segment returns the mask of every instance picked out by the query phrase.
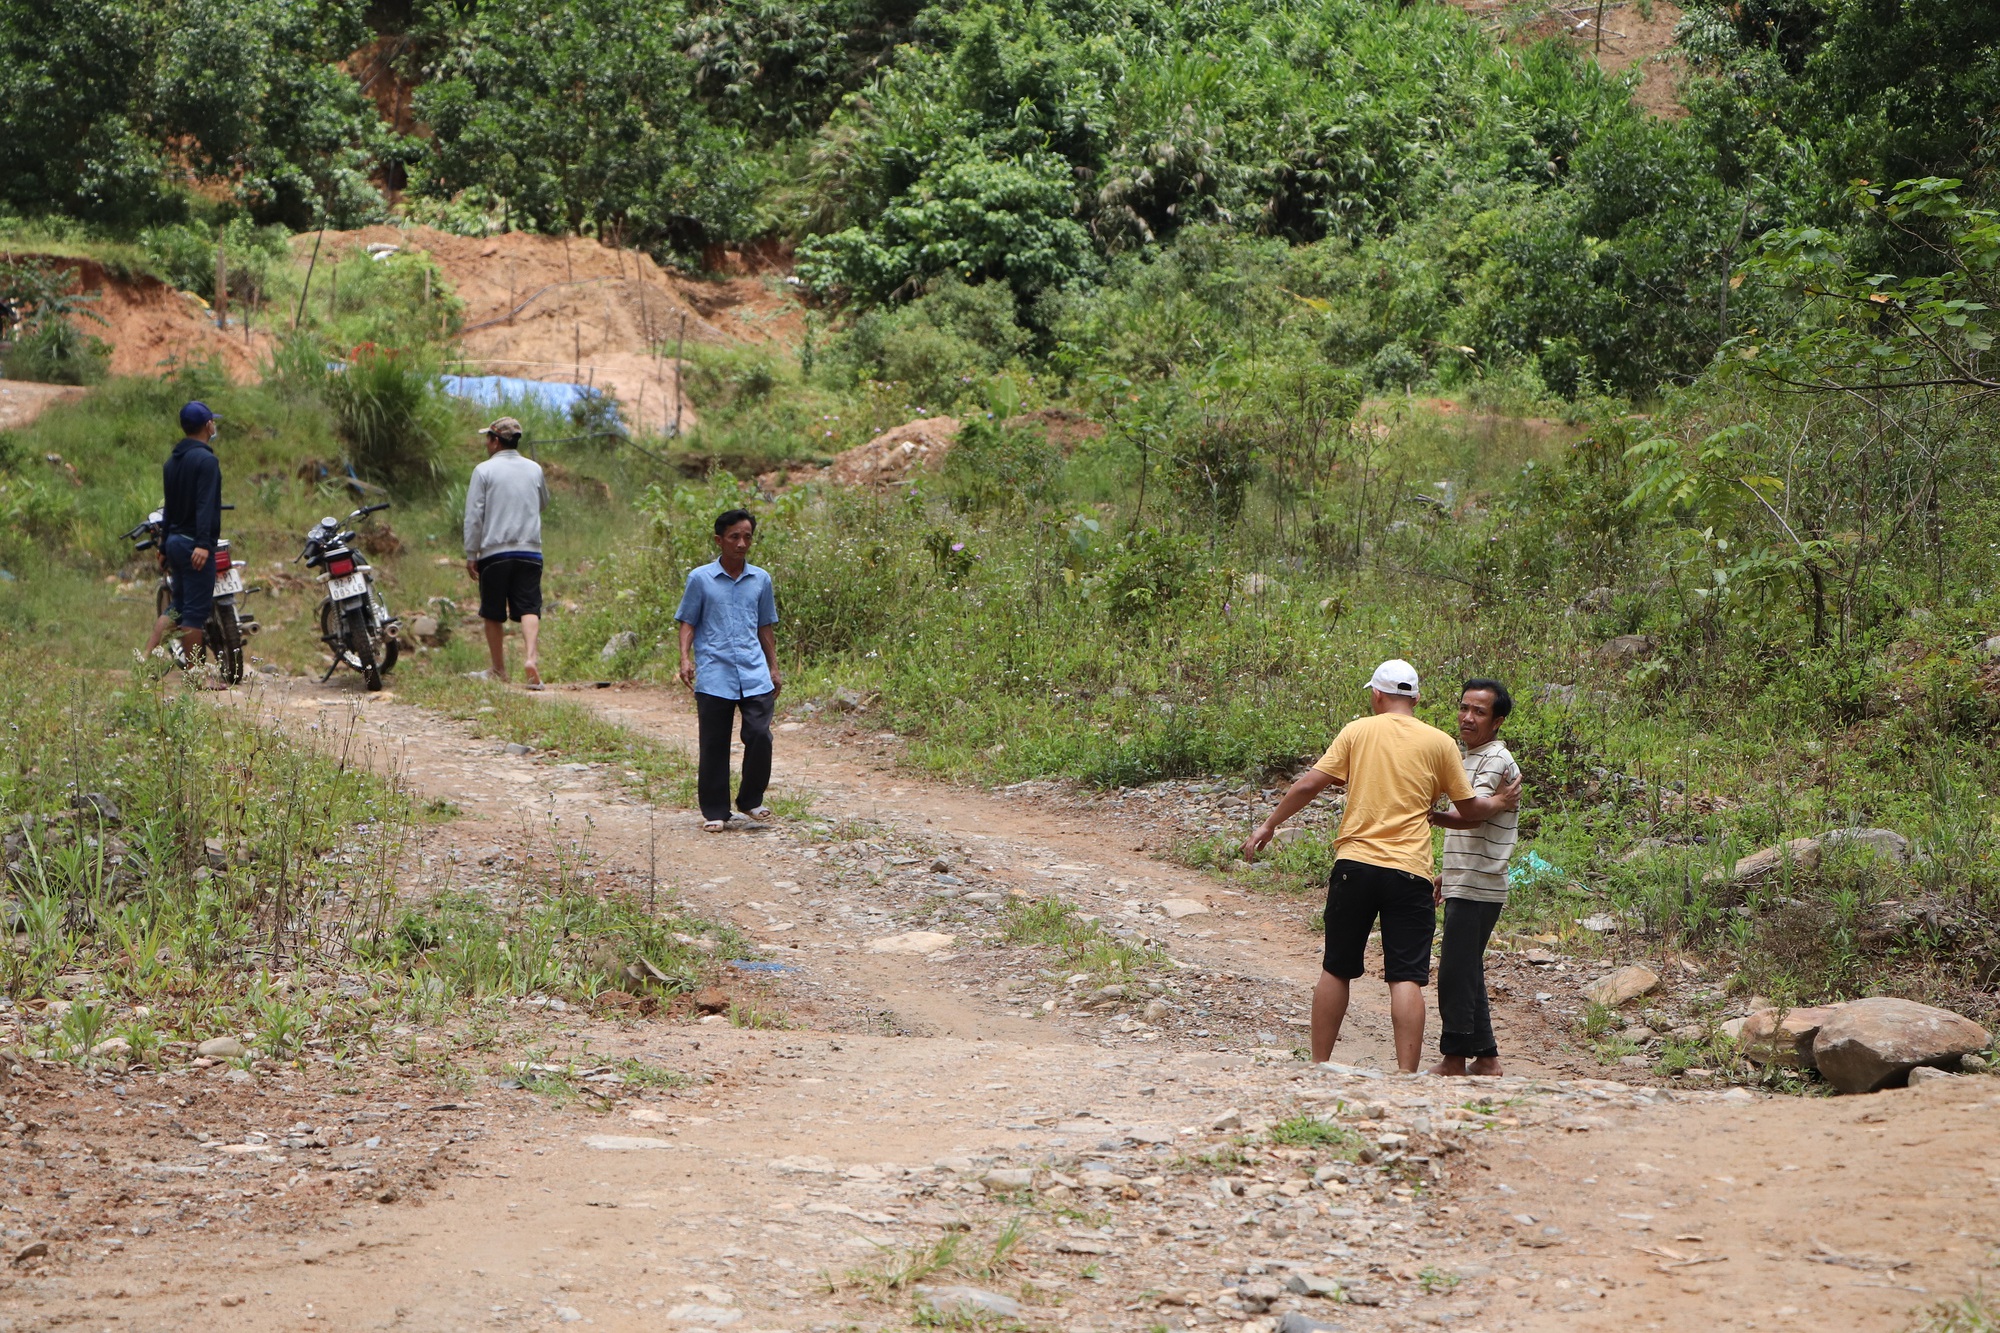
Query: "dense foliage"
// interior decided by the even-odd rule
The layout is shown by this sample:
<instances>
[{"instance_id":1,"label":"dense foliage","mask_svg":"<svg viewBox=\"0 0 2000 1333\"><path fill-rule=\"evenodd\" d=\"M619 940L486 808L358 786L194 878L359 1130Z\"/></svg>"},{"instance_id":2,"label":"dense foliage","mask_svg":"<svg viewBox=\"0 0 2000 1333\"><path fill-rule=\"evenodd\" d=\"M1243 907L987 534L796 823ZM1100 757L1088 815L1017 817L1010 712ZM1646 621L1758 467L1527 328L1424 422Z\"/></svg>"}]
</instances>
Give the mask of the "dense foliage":
<instances>
[{"instance_id":1,"label":"dense foliage","mask_svg":"<svg viewBox=\"0 0 2000 1333\"><path fill-rule=\"evenodd\" d=\"M1218 233L1210 252L1269 239L1289 253L1260 262L1301 298L1332 303L1315 348L1385 386L1521 375L1568 398L1603 391L1643 396L1692 378L1759 309L1759 288L1731 291L1759 235L1790 222L1847 223L1833 203L1847 181L1969 175L1981 150L1983 112L2000 101L1999 21L1983 6L1782 0L1692 7L1683 26L1685 117L1656 118L1569 43L1502 46L1453 7L1364 0L1271 0L1185 8L1138 0L1012 0L917 8L906 0L431 0L364 6L357 0L12 2L0 5L0 204L127 228L179 218L351 223L383 212L392 186L413 214L450 227L579 230L692 257L711 245L775 235L800 243L800 275L826 298L863 307L911 301L939 282L1006 283L1037 358L1056 352L1089 292L1144 287L1151 257L1193 227ZM399 80L419 136L391 128L371 101ZM1862 225L1863 250L1885 266L1912 253L1893 230Z\"/></svg>"}]
</instances>

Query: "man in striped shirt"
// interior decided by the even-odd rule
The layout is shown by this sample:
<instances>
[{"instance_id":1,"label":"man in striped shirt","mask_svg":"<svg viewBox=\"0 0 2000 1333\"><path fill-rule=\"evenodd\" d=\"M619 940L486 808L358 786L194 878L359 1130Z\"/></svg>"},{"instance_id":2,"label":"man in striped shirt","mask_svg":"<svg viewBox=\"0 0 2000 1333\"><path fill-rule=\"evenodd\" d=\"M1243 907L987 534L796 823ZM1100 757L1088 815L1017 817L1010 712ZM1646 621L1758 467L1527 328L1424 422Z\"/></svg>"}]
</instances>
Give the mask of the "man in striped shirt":
<instances>
[{"instance_id":1,"label":"man in striped shirt","mask_svg":"<svg viewBox=\"0 0 2000 1333\"><path fill-rule=\"evenodd\" d=\"M1447 830L1438 895L1445 912L1438 976L1442 1060L1430 1072L1441 1075L1500 1075L1501 1069L1491 1019L1483 963L1484 950L1508 896L1508 864L1518 837L1518 812L1510 808L1483 820L1468 819L1450 811L1433 811L1430 822ZM1457 721L1466 774L1475 798L1489 795L1520 781L1520 769L1497 732L1513 707L1508 689L1496 679L1473 678L1463 685Z\"/></svg>"}]
</instances>

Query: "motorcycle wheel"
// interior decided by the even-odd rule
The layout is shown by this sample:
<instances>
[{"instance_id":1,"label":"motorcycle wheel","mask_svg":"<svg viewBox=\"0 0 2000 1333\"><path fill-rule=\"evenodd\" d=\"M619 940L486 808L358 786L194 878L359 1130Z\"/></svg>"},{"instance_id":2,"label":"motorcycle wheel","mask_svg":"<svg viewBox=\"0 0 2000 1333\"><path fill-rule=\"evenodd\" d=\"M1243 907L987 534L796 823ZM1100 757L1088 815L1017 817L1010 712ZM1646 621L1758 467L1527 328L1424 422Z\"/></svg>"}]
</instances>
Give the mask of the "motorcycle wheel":
<instances>
[{"instance_id":1,"label":"motorcycle wheel","mask_svg":"<svg viewBox=\"0 0 2000 1333\"><path fill-rule=\"evenodd\" d=\"M167 581L163 578L156 587L156 615L166 615L171 608L172 600L172 593Z\"/></svg>"},{"instance_id":2,"label":"motorcycle wheel","mask_svg":"<svg viewBox=\"0 0 2000 1333\"><path fill-rule=\"evenodd\" d=\"M356 659L367 690L372 692L382 690L381 674L375 658L373 646L369 636L368 614L365 607L358 607L345 614L346 640L349 652Z\"/></svg>"},{"instance_id":3,"label":"motorcycle wheel","mask_svg":"<svg viewBox=\"0 0 2000 1333\"><path fill-rule=\"evenodd\" d=\"M220 678L224 684L234 686L242 681L244 669L244 656L241 628L233 605L218 603L213 608L204 632L206 650L214 661Z\"/></svg>"},{"instance_id":4,"label":"motorcycle wheel","mask_svg":"<svg viewBox=\"0 0 2000 1333\"><path fill-rule=\"evenodd\" d=\"M329 600L321 603L320 614L322 639L329 651L339 662L359 671L361 667L360 659L352 650L347 640L345 621L337 606Z\"/></svg>"}]
</instances>

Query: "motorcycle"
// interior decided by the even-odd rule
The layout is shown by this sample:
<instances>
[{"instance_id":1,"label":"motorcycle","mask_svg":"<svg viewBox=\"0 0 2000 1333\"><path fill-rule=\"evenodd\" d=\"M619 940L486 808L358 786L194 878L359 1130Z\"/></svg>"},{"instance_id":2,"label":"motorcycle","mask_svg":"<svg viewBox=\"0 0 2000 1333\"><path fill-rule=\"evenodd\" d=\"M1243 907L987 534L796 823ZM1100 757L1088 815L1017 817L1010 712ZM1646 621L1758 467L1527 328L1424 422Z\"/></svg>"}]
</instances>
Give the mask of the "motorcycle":
<instances>
[{"instance_id":1,"label":"motorcycle","mask_svg":"<svg viewBox=\"0 0 2000 1333\"><path fill-rule=\"evenodd\" d=\"M354 510L344 521L326 516L307 533L299 561L321 571L317 578L327 586L320 610L321 636L334 657L321 682L344 664L360 673L369 692L382 689L382 675L394 668L399 656L399 619L391 615L375 586L374 571L355 545L356 533L345 526L391 506L386 502Z\"/></svg>"},{"instance_id":2,"label":"motorcycle","mask_svg":"<svg viewBox=\"0 0 2000 1333\"><path fill-rule=\"evenodd\" d=\"M184 668L197 668L212 660L223 684L240 684L244 674L244 640L261 629L252 612L242 602L259 588L245 586L240 562L235 557L230 540L219 540L210 556L216 579L209 617L204 626L204 643L196 660L190 663L178 638L169 636L166 644L175 661ZM160 575L156 589L156 615L167 615L174 603L175 575L164 554L165 529L163 509L157 509L123 536L134 543L134 552L154 550Z\"/></svg>"}]
</instances>

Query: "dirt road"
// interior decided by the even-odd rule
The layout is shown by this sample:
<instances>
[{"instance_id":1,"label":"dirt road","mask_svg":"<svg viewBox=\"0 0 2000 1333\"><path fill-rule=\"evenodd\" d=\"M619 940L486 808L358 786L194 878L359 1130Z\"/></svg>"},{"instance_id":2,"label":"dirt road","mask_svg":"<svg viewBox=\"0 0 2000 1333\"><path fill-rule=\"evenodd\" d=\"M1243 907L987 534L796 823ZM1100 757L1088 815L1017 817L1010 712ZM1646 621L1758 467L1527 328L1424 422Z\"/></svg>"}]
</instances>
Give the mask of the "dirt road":
<instances>
[{"instance_id":1,"label":"dirt road","mask_svg":"<svg viewBox=\"0 0 2000 1333\"><path fill-rule=\"evenodd\" d=\"M1515 1075L1478 1084L1393 1075L1380 987L1367 983L1334 1065L1315 1069L1295 1057L1315 955L1301 906L1146 857L1124 815L925 782L893 766L895 742L812 722L779 733L778 784L813 799L811 815L762 833L702 834L684 811L648 815L612 770L521 755L395 700L291 681L246 700L295 726L353 735L358 752L463 812L414 853L414 867L534 865L551 828L587 839L598 885L638 891L651 874L705 914L734 921L782 971L743 971L732 989L746 1007L789 1014L790 1028L604 1018L535 1002L521 1011L574 1068L613 1069L630 1056L685 1076L677 1087L599 1081L595 1093L556 1103L485 1074L455 1101L427 1102L370 1072L348 1117L381 1116L377 1154L424 1152L435 1169L400 1189L309 1204L314 1183L363 1158L363 1144L258 1148L232 1160L265 1174L231 1225L225 1200L139 1235L122 1212L19 1264L0 1294L0 1328L461 1329L579 1324L611 1328L833 1331L1005 1317L1036 1329L1274 1328L1288 1314L1343 1329L1904 1328L1917 1308L1972 1288L1993 1260L2000 1082L1969 1078L1866 1098L1797 1100L1605 1082L1552 1042L1528 1000L1500 1012ZM1003 915L1013 897L1071 902L1130 947L1165 955L1114 998L1075 986L1045 947L1004 938ZM692 719L671 694L557 691L634 729L686 742ZM217 1140L146 1169L221 1170ZM159 1077L177 1089L222 1079L220 1068ZM894 937L929 954L871 951Z\"/></svg>"}]
</instances>

